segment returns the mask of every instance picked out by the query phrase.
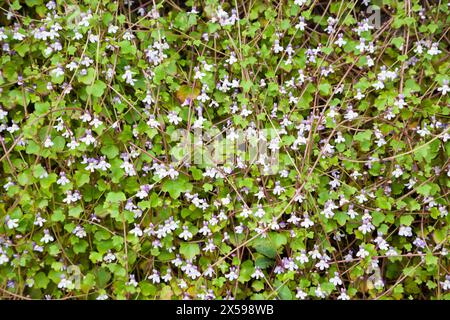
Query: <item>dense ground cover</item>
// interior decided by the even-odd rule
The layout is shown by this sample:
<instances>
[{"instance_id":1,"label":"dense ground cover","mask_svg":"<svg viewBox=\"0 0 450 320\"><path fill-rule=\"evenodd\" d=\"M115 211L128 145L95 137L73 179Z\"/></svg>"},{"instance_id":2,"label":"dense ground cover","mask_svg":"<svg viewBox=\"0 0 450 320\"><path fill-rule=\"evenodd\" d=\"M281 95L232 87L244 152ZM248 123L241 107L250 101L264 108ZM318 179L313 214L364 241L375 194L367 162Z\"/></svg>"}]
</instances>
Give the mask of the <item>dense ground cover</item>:
<instances>
[{"instance_id":1,"label":"dense ground cover","mask_svg":"<svg viewBox=\"0 0 450 320\"><path fill-rule=\"evenodd\" d=\"M118 1L100 0L78 1L10 0L0 2L0 290L1 298L167 299L450 299L449 252L449 178L450 174L448 5L446 1L391 0L369 1L268 0L192 1Z\"/></svg>"}]
</instances>

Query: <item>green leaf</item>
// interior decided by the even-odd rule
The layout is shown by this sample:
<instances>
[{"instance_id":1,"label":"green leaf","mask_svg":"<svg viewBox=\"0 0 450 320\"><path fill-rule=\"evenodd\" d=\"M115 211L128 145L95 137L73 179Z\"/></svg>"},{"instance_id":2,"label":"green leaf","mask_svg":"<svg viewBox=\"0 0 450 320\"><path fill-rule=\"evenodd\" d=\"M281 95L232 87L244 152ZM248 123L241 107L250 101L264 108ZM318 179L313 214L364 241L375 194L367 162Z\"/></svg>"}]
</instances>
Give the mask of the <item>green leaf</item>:
<instances>
[{"instance_id":1,"label":"green leaf","mask_svg":"<svg viewBox=\"0 0 450 320\"><path fill-rule=\"evenodd\" d=\"M413 92L420 92L420 85L413 79L409 79L405 81L405 88L404 93L407 95L411 94Z\"/></svg>"},{"instance_id":2,"label":"green leaf","mask_svg":"<svg viewBox=\"0 0 450 320\"><path fill-rule=\"evenodd\" d=\"M191 260L195 257L195 256L200 254L200 248L198 244L194 243L190 243L182 242L180 245L180 252L186 259Z\"/></svg>"},{"instance_id":3,"label":"green leaf","mask_svg":"<svg viewBox=\"0 0 450 320\"><path fill-rule=\"evenodd\" d=\"M268 239L257 239L256 238L255 243L253 246L256 250L258 252L264 255L269 258L274 259L276 256L277 252L276 248L273 243L273 242Z\"/></svg>"},{"instance_id":4,"label":"green leaf","mask_svg":"<svg viewBox=\"0 0 450 320\"><path fill-rule=\"evenodd\" d=\"M63 211L61 209L57 209L52 215L51 217L51 221L56 222L61 222L65 220L65 216Z\"/></svg>"},{"instance_id":5,"label":"green leaf","mask_svg":"<svg viewBox=\"0 0 450 320\"><path fill-rule=\"evenodd\" d=\"M241 83L242 89L243 87L244 92L249 92L251 88L251 86L254 84L249 80L244 80L246 81L242 81Z\"/></svg>"},{"instance_id":6,"label":"green leaf","mask_svg":"<svg viewBox=\"0 0 450 320\"><path fill-rule=\"evenodd\" d=\"M35 286L36 288L45 289L46 289L50 281L44 272L39 272L34 276Z\"/></svg>"},{"instance_id":7,"label":"green leaf","mask_svg":"<svg viewBox=\"0 0 450 320\"><path fill-rule=\"evenodd\" d=\"M98 287L101 288L102 288L106 287L111 278L111 273L107 270L104 268L99 268L94 270L94 273L96 277Z\"/></svg>"},{"instance_id":8,"label":"green leaf","mask_svg":"<svg viewBox=\"0 0 450 320\"><path fill-rule=\"evenodd\" d=\"M424 196L425 197L429 196L432 189L432 188L430 184L425 184L416 188L417 193Z\"/></svg>"},{"instance_id":9,"label":"green leaf","mask_svg":"<svg viewBox=\"0 0 450 320\"><path fill-rule=\"evenodd\" d=\"M101 148L101 152L109 158L107 159L112 159L116 157L119 153L119 148L116 146L112 144L110 145L106 145Z\"/></svg>"},{"instance_id":10,"label":"green leaf","mask_svg":"<svg viewBox=\"0 0 450 320\"><path fill-rule=\"evenodd\" d=\"M90 179L90 174L86 172L78 171L77 171L74 176L77 187L80 187L87 183L89 183Z\"/></svg>"},{"instance_id":11,"label":"green leaf","mask_svg":"<svg viewBox=\"0 0 450 320\"><path fill-rule=\"evenodd\" d=\"M89 85L93 83L95 79L95 70L92 68L88 68L87 71L86 75L81 75L78 77L79 81L87 85Z\"/></svg>"},{"instance_id":12,"label":"green leaf","mask_svg":"<svg viewBox=\"0 0 450 320\"><path fill-rule=\"evenodd\" d=\"M354 137L354 140L360 142L361 150L365 152L369 151L371 146L371 142L372 130L365 130L365 131L357 133Z\"/></svg>"},{"instance_id":13,"label":"green leaf","mask_svg":"<svg viewBox=\"0 0 450 320\"><path fill-rule=\"evenodd\" d=\"M278 287L278 291L277 292L279 297L283 300L292 300L293 296L292 293L289 288L285 285L277 286L276 284L276 287Z\"/></svg>"},{"instance_id":14,"label":"green leaf","mask_svg":"<svg viewBox=\"0 0 450 320\"><path fill-rule=\"evenodd\" d=\"M376 200L377 207L379 207L381 209L387 210L391 210L391 202L386 197L382 196L380 198L379 196Z\"/></svg>"},{"instance_id":15,"label":"green leaf","mask_svg":"<svg viewBox=\"0 0 450 320\"><path fill-rule=\"evenodd\" d=\"M410 215L402 215L400 218L400 224L407 226L410 226L413 221L414 221L414 217Z\"/></svg>"},{"instance_id":16,"label":"green leaf","mask_svg":"<svg viewBox=\"0 0 450 320\"><path fill-rule=\"evenodd\" d=\"M195 167L191 167L190 170L194 179L195 180L197 181L202 179L203 177L203 172Z\"/></svg>"},{"instance_id":17,"label":"green leaf","mask_svg":"<svg viewBox=\"0 0 450 320\"><path fill-rule=\"evenodd\" d=\"M385 219L385 215L382 213L378 211L376 211L372 213L372 222L377 228Z\"/></svg>"},{"instance_id":18,"label":"green leaf","mask_svg":"<svg viewBox=\"0 0 450 320\"><path fill-rule=\"evenodd\" d=\"M405 40L403 37L396 37L391 40L391 43L395 45L396 48L400 50Z\"/></svg>"},{"instance_id":19,"label":"green leaf","mask_svg":"<svg viewBox=\"0 0 450 320\"><path fill-rule=\"evenodd\" d=\"M75 253L77 254L86 252L86 250L88 247L88 242L82 239L81 239L77 242L79 243L74 244L72 247Z\"/></svg>"},{"instance_id":20,"label":"green leaf","mask_svg":"<svg viewBox=\"0 0 450 320\"><path fill-rule=\"evenodd\" d=\"M340 211L336 213L334 217L339 224L339 225L343 226L345 225L348 218L348 215L345 213Z\"/></svg>"},{"instance_id":21,"label":"green leaf","mask_svg":"<svg viewBox=\"0 0 450 320\"><path fill-rule=\"evenodd\" d=\"M45 114L49 111L50 107L50 103L48 102L39 102L35 103L35 112L37 115L41 115Z\"/></svg>"},{"instance_id":22,"label":"green leaf","mask_svg":"<svg viewBox=\"0 0 450 320\"><path fill-rule=\"evenodd\" d=\"M104 93L105 90L107 86L106 85L103 81L99 80L95 80L95 81L91 86L86 88L86 92L89 94L94 96L95 97L101 97Z\"/></svg>"},{"instance_id":23,"label":"green leaf","mask_svg":"<svg viewBox=\"0 0 450 320\"><path fill-rule=\"evenodd\" d=\"M319 86L319 90L322 95L326 96L330 95L331 91L331 85L328 83L321 83Z\"/></svg>"},{"instance_id":24,"label":"green leaf","mask_svg":"<svg viewBox=\"0 0 450 320\"><path fill-rule=\"evenodd\" d=\"M52 140L54 144L53 143L52 149L55 151L60 152L64 150L65 144L65 139L59 135Z\"/></svg>"},{"instance_id":25,"label":"green leaf","mask_svg":"<svg viewBox=\"0 0 450 320\"><path fill-rule=\"evenodd\" d=\"M432 252L428 251L425 257L425 261L427 265L437 265L438 261L438 257L434 256Z\"/></svg>"},{"instance_id":26,"label":"green leaf","mask_svg":"<svg viewBox=\"0 0 450 320\"><path fill-rule=\"evenodd\" d=\"M188 192L192 190L193 186L192 184L188 182L188 180L185 176L181 176L176 180L166 180L162 185L162 191L167 192L168 192L173 199L177 199L183 191L184 192Z\"/></svg>"},{"instance_id":27,"label":"green leaf","mask_svg":"<svg viewBox=\"0 0 450 320\"><path fill-rule=\"evenodd\" d=\"M26 148L25 151L28 154L39 154L40 150L41 150L41 146L32 140L29 140Z\"/></svg>"},{"instance_id":28,"label":"green leaf","mask_svg":"<svg viewBox=\"0 0 450 320\"><path fill-rule=\"evenodd\" d=\"M83 207L82 209L81 205L79 205L76 207L70 208L68 214L70 217L79 218L81 213L83 212Z\"/></svg>"},{"instance_id":29,"label":"green leaf","mask_svg":"<svg viewBox=\"0 0 450 320\"><path fill-rule=\"evenodd\" d=\"M146 297L150 296L154 296L157 292L157 287L152 284L148 282L142 282L138 285L141 289L141 293Z\"/></svg>"},{"instance_id":30,"label":"green leaf","mask_svg":"<svg viewBox=\"0 0 450 320\"><path fill-rule=\"evenodd\" d=\"M433 238L436 243L439 244L443 243L447 238L449 236L448 232L448 228L447 227L443 227L445 228L435 230L433 234Z\"/></svg>"},{"instance_id":31,"label":"green leaf","mask_svg":"<svg viewBox=\"0 0 450 320\"><path fill-rule=\"evenodd\" d=\"M27 170L23 172L18 175L18 180L19 184L23 186L32 184L34 179L33 179L30 168Z\"/></svg>"},{"instance_id":32,"label":"green leaf","mask_svg":"<svg viewBox=\"0 0 450 320\"><path fill-rule=\"evenodd\" d=\"M287 244L287 240L288 240L286 235L282 233L273 233L275 232L271 233L270 232L269 236L271 239L275 248L277 249L286 244Z\"/></svg>"},{"instance_id":33,"label":"green leaf","mask_svg":"<svg viewBox=\"0 0 450 320\"><path fill-rule=\"evenodd\" d=\"M122 192L109 192L106 197L106 202L109 203L118 203L122 202L126 200L126 197L124 193Z\"/></svg>"},{"instance_id":34,"label":"green leaf","mask_svg":"<svg viewBox=\"0 0 450 320\"><path fill-rule=\"evenodd\" d=\"M414 153L414 158L419 161L424 161L428 163L429 163L438 155L440 146L440 140L436 140L432 142L425 145L422 145L417 148Z\"/></svg>"},{"instance_id":35,"label":"green leaf","mask_svg":"<svg viewBox=\"0 0 450 320\"><path fill-rule=\"evenodd\" d=\"M240 266L239 279L238 277L239 282L243 283L247 282L251 279L251 275L252 275L255 269L251 260L245 260Z\"/></svg>"}]
</instances>

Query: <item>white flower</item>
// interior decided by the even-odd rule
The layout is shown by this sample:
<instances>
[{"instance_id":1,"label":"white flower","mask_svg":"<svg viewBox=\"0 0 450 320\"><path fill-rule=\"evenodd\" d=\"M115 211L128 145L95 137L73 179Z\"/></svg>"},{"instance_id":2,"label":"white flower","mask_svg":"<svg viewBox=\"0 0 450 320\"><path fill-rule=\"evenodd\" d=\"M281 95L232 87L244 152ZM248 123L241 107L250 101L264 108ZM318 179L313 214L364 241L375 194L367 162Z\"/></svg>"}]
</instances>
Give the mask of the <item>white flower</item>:
<instances>
[{"instance_id":1,"label":"white flower","mask_svg":"<svg viewBox=\"0 0 450 320\"><path fill-rule=\"evenodd\" d=\"M203 251L208 252L214 252L216 248L216 245L213 243L213 239L208 239L208 242L203 249Z\"/></svg>"},{"instance_id":2,"label":"white flower","mask_svg":"<svg viewBox=\"0 0 450 320\"><path fill-rule=\"evenodd\" d=\"M195 69L194 80L202 80L206 75L205 73L201 71L197 66L196 68L195 66L194 71Z\"/></svg>"},{"instance_id":3,"label":"white flower","mask_svg":"<svg viewBox=\"0 0 450 320\"><path fill-rule=\"evenodd\" d=\"M147 123L151 128L156 128L160 126L160 123L157 121L155 116L154 115L150 115L148 120Z\"/></svg>"},{"instance_id":4,"label":"white flower","mask_svg":"<svg viewBox=\"0 0 450 320\"><path fill-rule=\"evenodd\" d=\"M44 142L44 146L45 148L49 148L53 146L55 144L52 141L50 136L48 136Z\"/></svg>"},{"instance_id":5,"label":"white flower","mask_svg":"<svg viewBox=\"0 0 450 320\"><path fill-rule=\"evenodd\" d=\"M71 150L75 150L80 144L74 139L72 139L70 143L67 144L67 145Z\"/></svg>"},{"instance_id":6,"label":"white flower","mask_svg":"<svg viewBox=\"0 0 450 320\"><path fill-rule=\"evenodd\" d=\"M325 259L321 259L318 263L316 263L315 267L321 269L319 270L324 270L329 268L329 265Z\"/></svg>"},{"instance_id":7,"label":"white flower","mask_svg":"<svg viewBox=\"0 0 450 320\"><path fill-rule=\"evenodd\" d=\"M132 273L129 277L129 281L125 283L127 284L125 285L130 285L134 287L137 287L138 285L137 280L136 282L135 277Z\"/></svg>"},{"instance_id":8,"label":"white flower","mask_svg":"<svg viewBox=\"0 0 450 320\"><path fill-rule=\"evenodd\" d=\"M350 107L347 109L347 113L344 116L345 119L348 120L352 120L357 118L358 117L358 113L357 113L353 111L352 107Z\"/></svg>"},{"instance_id":9,"label":"white flower","mask_svg":"<svg viewBox=\"0 0 450 320\"><path fill-rule=\"evenodd\" d=\"M82 226L78 225L77 225L73 231L72 230L73 234L74 234L79 238L83 238L87 236L87 234L85 230Z\"/></svg>"},{"instance_id":10,"label":"white flower","mask_svg":"<svg viewBox=\"0 0 450 320\"><path fill-rule=\"evenodd\" d=\"M71 289L73 288L73 284L71 280L69 279L67 279L63 276L58 284L58 288L63 289Z\"/></svg>"},{"instance_id":11,"label":"white flower","mask_svg":"<svg viewBox=\"0 0 450 320\"><path fill-rule=\"evenodd\" d=\"M396 178L400 178L398 177L402 176L403 172L399 165L394 166L397 168L392 172L392 175Z\"/></svg>"},{"instance_id":12,"label":"white flower","mask_svg":"<svg viewBox=\"0 0 450 320\"><path fill-rule=\"evenodd\" d=\"M369 252L362 247L361 246L359 250L356 254L356 256L361 258L362 259L363 259L369 255Z\"/></svg>"},{"instance_id":13,"label":"white flower","mask_svg":"<svg viewBox=\"0 0 450 320\"><path fill-rule=\"evenodd\" d=\"M295 0L294 3L295 4L299 6L303 6L307 1L308 0Z\"/></svg>"},{"instance_id":14,"label":"white flower","mask_svg":"<svg viewBox=\"0 0 450 320\"><path fill-rule=\"evenodd\" d=\"M238 61L234 52L232 52L230 56L226 61L227 63L231 65Z\"/></svg>"},{"instance_id":15,"label":"white flower","mask_svg":"<svg viewBox=\"0 0 450 320\"><path fill-rule=\"evenodd\" d=\"M66 65L66 68L70 70L71 71L72 71L78 67L78 64L74 61L70 62L70 63Z\"/></svg>"},{"instance_id":16,"label":"white flower","mask_svg":"<svg viewBox=\"0 0 450 320\"><path fill-rule=\"evenodd\" d=\"M305 219L300 224L301 226L307 229L313 226L314 224L314 222L310 219L308 215L305 215Z\"/></svg>"},{"instance_id":17,"label":"white flower","mask_svg":"<svg viewBox=\"0 0 450 320\"><path fill-rule=\"evenodd\" d=\"M126 66L125 68L125 72L122 76L122 79L125 80L126 83L132 86L134 86L136 80L134 79L133 78L133 73L130 66Z\"/></svg>"},{"instance_id":18,"label":"white flower","mask_svg":"<svg viewBox=\"0 0 450 320\"><path fill-rule=\"evenodd\" d=\"M104 123L96 117L94 117L94 118L89 124L95 128L97 128Z\"/></svg>"},{"instance_id":19,"label":"white flower","mask_svg":"<svg viewBox=\"0 0 450 320\"><path fill-rule=\"evenodd\" d=\"M41 217L39 213L38 213L35 218L34 225L41 227L43 226L46 221L46 219Z\"/></svg>"},{"instance_id":20,"label":"white flower","mask_svg":"<svg viewBox=\"0 0 450 320\"><path fill-rule=\"evenodd\" d=\"M165 275L161 277L164 282L170 282L171 278L172 280L171 270L169 269Z\"/></svg>"},{"instance_id":21,"label":"white flower","mask_svg":"<svg viewBox=\"0 0 450 320\"><path fill-rule=\"evenodd\" d=\"M355 97L357 100L360 100L365 97L365 95L361 93L361 89L357 89L357 93Z\"/></svg>"},{"instance_id":22,"label":"white flower","mask_svg":"<svg viewBox=\"0 0 450 320\"><path fill-rule=\"evenodd\" d=\"M307 297L307 293L302 290L303 289L297 288L296 298L302 300L303 300Z\"/></svg>"},{"instance_id":23,"label":"white flower","mask_svg":"<svg viewBox=\"0 0 450 320\"><path fill-rule=\"evenodd\" d=\"M438 47L439 43L436 42L431 45L430 49L428 49L427 53L431 55L431 56L438 55L442 52Z\"/></svg>"},{"instance_id":24,"label":"white flower","mask_svg":"<svg viewBox=\"0 0 450 320\"><path fill-rule=\"evenodd\" d=\"M281 186L279 181L278 181L274 184L276 184L274 189L273 190L273 194L276 195L281 195L281 193L285 192L285 188Z\"/></svg>"},{"instance_id":25,"label":"white flower","mask_svg":"<svg viewBox=\"0 0 450 320\"><path fill-rule=\"evenodd\" d=\"M444 280L446 281L440 282L441 286L444 291L450 290L450 277L446 276L448 277Z\"/></svg>"},{"instance_id":26,"label":"white flower","mask_svg":"<svg viewBox=\"0 0 450 320\"><path fill-rule=\"evenodd\" d=\"M103 257L103 261L107 262L105 263L110 263L116 260L116 256L113 253L109 252Z\"/></svg>"},{"instance_id":27,"label":"white flower","mask_svg":"<svg viewBox=\"0 0 450 320\"><path fill-rule=\"evenodd\" d=\"M126 31L123 36L123 39L126 40L131 40L135 38L134 34L128 31Z\"/></svg>"},{"instance_id":28,"label":"white flower","mask_svg":"<svg viewBox=\"0 0 450 320\"><path fill-rule=\"evenodd\" d=\"M46 244L50 242L54 241L54 239L50 234L48 229L45 229L44 231L44 235L41 239L40 241Z\"/></svg>"},{"instance_id":29,"label":"white flower","mask_svg":"<svg viewBox=\"0 0 450 320\"><path fill-rule=\"evenodd\" d=\"M9 262L9 260L8 256L4 253L0 251L0 265L2 265L8 262Z\"/></svg>"},{"instance_id":30,"label":"white flower","mask_svg":"<svg viewBox=\"0 0 450 320\"><path fill-rule=\"evenodd\" d=\"M339 34L338 37L338 38L334 43L340 47L341 47L347 43L344 39L343 36L343 34Z\"/></svg>"},{"instance_id":31,"label":"white flower","mask_svg":"<svg viewBox=\"0 0 450 320\"><path fill-rule=\"evenodd\" d=\"M11 219L8 215L6 218L6 222L8 229L13 229L18 227L19 225L19 219Z\"/></svg>"},{"instance_id":32,"label":"white flower","mask_svg":"<svg viewBox=\"0 0 450 320\"><path fill-rule=\"evenodd\" d=\"M71 192L73 191L68 190L66 193L66 198L64 199L63 200L64 203L70 204L75 202L81 199L81 195L80 195L79 191Z\"/></svg>"},{"instance_id":33,"label":"white flower","mask_svg":"<svg viewBox=\"0 0 450 320\"><path fill-rule=\"evenodd\" d=\"M90 114L86 112L86 113L83 114L80 118L81 121L84 122L88 122L92 120L92 118Z\"/></svg>"},{"instance_id":34,"label":"white flower","mask_svg":"<svg viewBox=\"0 0 450 320\"><path fill-rule=\"evenodd\" d=\"M70 182L69 178L68 180L65 173L63 172L62 171L59 175L59 179L55 182L58 184L62 186L64 186L69 183L70 183Z\"/></svg>"},{"instance_id":35,"label":"white flower","mask_svg":"<svg viewBox=\"0 0 450 320\"><path fill-rule=\"evenodd\" d=\"M75 34L72 39L77 40L83 39L83 35L77 31L75 31Z\"/></svg>"},{"instance_id":36,"label":"white flower","mask_svg":"<svg viewBox=\"0 0 450 320\"><path fill-rule=\"evenodd\" d=\"M108 29L108 33L112 34L116 34L119 28L118 26L113 25L109 25Z\"/></svg>"},{"instance_id":37,"label":"white flower","mask_svg":"<svg viewBox=\"0 0 450 320\"><path fill-rule=\"evenodd\" d=\"M276 53L282 52L285 49L281 46L280 45L279 40L275 40L274 43L273 49L272 50Z\"/></svg>"},{"instance_id":38,"label":"white flower","mask_svg":"<svg viewBox=\"0 0 450 320\"><path fill-rule=\"evenodd\" d=\"M125 161L121 164L120 168L124 169L125 173L129 176L135 176L136 174L136 172L134 168L133 164L127 161Z\"/></svg>"},{"instance_id":39,"label":"white flower","mask_svg":"<svg viewBox=\"0 0 450 320\"><path fill-rule=\"evenodd\" d=\"M86 133L84 137L80 138L80 141L84 143L88 146L92 144L94 145L96 144L96 140L92 135L92 131L90 130L86 130Z\"/></svg>"},{"instance_id":40,"label":"white flower","mask_svg":"<svg viewBox=\"0 0 450 320\"><path fill-rule=\"evenodd\" d=\"M137 237L141 237L143 234L143 232L137 224L135 224L135 226L131 231L130 229L129 233L135 235Z\"/></svg>"},{"instance_id":41,"label":"white flower","mask_svg":"<svg viewBox=\"0 0 450 320\"><path fill-rule=\"evenodd\" d=\"M361 233L365 234L364 235L371 232L375 229L374 225L369 221L364 221L362 225L358 227L358 230L362 232Z\"/></svg>"},{"instance_id":42,"label":"white flower","mask_svg":"<svg viewBox=\"0 0 450 320\"><path fill-rule=\"evenodd\" d=\"M301 264L303 264L309 262L309 260L308 256L307 256L305 251L302 251L300 255L301 256L297 256L296 259Z\"/></svg>"},{"instance_id":43,"label":"white flower","mask_svg":"<svg viewBox=\"0 0 450 320\"><path fill-rule=\"evenodd\" d=\"M167 169L167 174L172 180L175 179L179 176L179 172L178 171L174 169L172 165L171 164L168 171Z\"/></svg>"},{"instance_id":44,"label":"white flower","mask_svg":"<svg viewBox=\"0 0 450 320\"><path fill-rule=\"evenodd\" d=\"M160 283L160 275L158 271L157 270L153 270L153 272L149 277L148 275L148 279L152 281L152 283Z\"/></svg>"},{"instance_id":45,"label":"white flower","mask_svg":"<svg viewBox=\"0 0 450 320\"><path fill-rule=\"evenodd\" d=\"M99 36L94 34L90 34L88 38L89 42L94 43L99 41Z\"/></svg>"},{"instance_id":46,"label":"white flower","mask_svg":"<svg viewBox=\"0 0 450 320\"><path fill-rule=\"evenodd\" d=\"M443 83L442 87L441 87L437 89L442 95L446 95L449 91L450 93L450 87L448 85L449 81L448 80L444 80Z\"/></svg>"},{"instance_id":47,"label":"white flower","mask_svg":"<svg viewBox=\"0 0 450 320\"><path fill-rule=\"evenodd\" d=\"M330 282L334 284L335 286L340 285L342 285L343 282L342 281L340 278L338 273L336 271L334 274L334 277L330 279Z\"/></svg>"},{"instance_id":48,"label":"white flower","mask_svg":"<svg viewBox=\"0 0 450 320\"><path fill-rule=\"evenodd\" d=\"M255 217L260 219L264 217L265 216L265 212L263 208L261 207L263 206L259 206L255 213L254 214Z\"/></svg>"},{"instance_id":49,"label":"white flower","mask_svg":"<svg viewBox=\"0 0 450 320\"><path fill-rule=\"evenodd\" d=\"M203 63L204 70L208 72L212 71L213 65L211 65L205 62L205 61L201 62Z\"/></svg>"},{"instance_id":50,"label":"white flower","mask_svg":"<svg viewBox=\"0 0 450 320\"><path fill-rule=\"evenodd\" d=\"M412 228L408 226L405 226L401 225L399 229L398 235L399 234L400 236L411 237L412 237L413 233L412 235Z\"/></svg>"},{"instance_id":51,"label":"white flower","mask_svg":"<svg viewBox=\"0 0 450 320\"><path fill-rule=\"evenodd\" d=\"M8 114L9 113L1 108L0 109L0 120L2 120L6 118Z\"/></svg>"},{"instance_id":52,"label":"white flower","mask_svg":"<svg viewBox=\"0 0 450 320\"><path fill-rule=\"evenodd\" d=\"M320 285L315 289L315 293L316 297L321 298L325 298L326 295L325 294L321 288Z\"/></svg>"},{"instance_id":53,"label":"white flower","mask_svg":"<svg viewBox=\"0 0 450 320\"><path fill-rule=\"evenodd\" d=\"M180 234L179 237L185 240L190 240L193 236L193 235L189 230L187 226L182 226L183 230Z\"/></svg>"},{"instance_id":54,"label":"white flower","mask_svg":"<svg viewBox=\"0 0 450 320\"><path fill-rule=\"evenodd\" d=\"M242 108L240 115L244 117L245 118L253 113L252 112L252 111L246 108L246 106L243 106L243 110Z\"/></svg>"},{"instance_id":55,"label":"white flower","mask_svg":"<svg viewBox=\"0 0 450 320\"><path fill-rule=\"evenodd\" d=\"M279 230L280 228L280 227L277 221L276 217L273 217L271 223L269 225L270 229L273 230Z\"/></svg>"},{"instance_id":56,"label":"white flower","mask_svg":"<svg viewBox=\"0 0 450 320\"><path fill-rule=\"evenodd\" d=\"M340 295L336 298L339 300L350 300L350 298L346 292L342 291Z\"/></svg>"},{"instance_id":57,"label":"white flower","mask_svg":"<svg viewBox=\"0 0 450 320\"><path fill-rule=\"evenodd\" d=\"M102 171L107 171L111 166L105 159L105 157L101 157L97 164L95 165L95 169Z\"/></svg>"},{"instance_id":58,"label":"white flower","mask_svg":"<svg viewBox=\"0 0 450 320\"><path fill-rule=\"evenodd\" d=\"M147 91L146 97L141 101L143 102L150 105L154 102L154 99L152 97L151 92Z\"/></svg>"},{"instance_id":59,"label":"white flower","mask_svg":"<svg viewBox=\"0 0 450 320\"><path fill-rule=\"evenodd\" d=\"M63 76L64 75L64 71L62 67L58 67L54 69L53 68L52 72L55 77Z\"/></svg>"},{"instance_id":60,"label":"white flower","mask_svg":"<svg viewBox=\"0 0 450 320\"><path fill-rule=\"evenodd\" d=\"M252 278L257 279L264 278L264 274L260 268L258 267L256 267L254 272L251 276Z\"/></svg>"},{"instance_id":61,"label":"white flower","mask_svg":"<svg viewBox=\"0 0 450 320\"><path fill-rule=\"evenodd\" d=\"M226 278L230 281L232 281L238 279L239 275L236 271L236 268L235 267L231 267L230 270L231 271L227 274L225 274L225 278Z\"/></svg>"},{"instance_id":62,"label":"white flower","mask_svg":"<svg viewBox=\"0 0 450 320\"><path fill-rule=\"evenodd\" d=\"M176 112L172 111L170 112L169 112L167 116L168 116L169 123L177 125L182 121L182 118L178 116L178 114Z\"/></svg>"}]
</instances>

